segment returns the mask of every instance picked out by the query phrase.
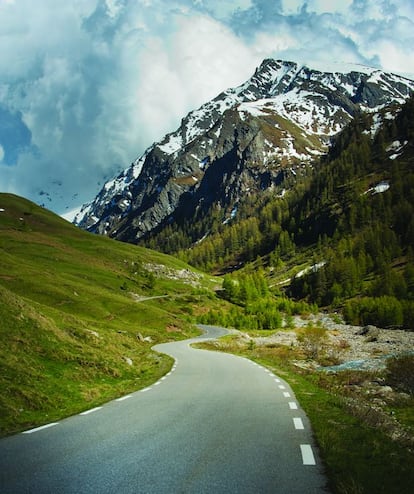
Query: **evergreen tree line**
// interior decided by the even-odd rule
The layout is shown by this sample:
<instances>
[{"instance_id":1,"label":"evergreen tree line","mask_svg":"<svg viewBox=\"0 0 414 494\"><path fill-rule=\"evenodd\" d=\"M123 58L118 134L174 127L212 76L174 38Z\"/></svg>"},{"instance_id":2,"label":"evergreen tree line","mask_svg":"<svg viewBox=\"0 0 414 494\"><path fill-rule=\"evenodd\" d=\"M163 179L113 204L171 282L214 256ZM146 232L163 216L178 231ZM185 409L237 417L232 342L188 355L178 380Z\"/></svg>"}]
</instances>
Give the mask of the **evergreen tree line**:
<instances>
[{"instance_id":1,"label":"evergreen tree line","mask_svg":"<svg viewBox=\"0 0 414 494\"><path fill-rule=\"evenodd\" d=\"M208 271L223 272L235 270L260 256L268 266L277 268L284 262L292 261L303 248L314 248L316 262L325 261L325 265L317 271L294 280L288 294L296 300L304 299L311 304L340 306L347 299L362 297L353 301L346 313L350 320L386 322L390 325L401 324L412 327L411 302L414 297L411 273L414 269L414 100L412 97L399 111L395 119L383 117L383 124L372 138L373 116L364 114L358 117L337 137L328 155L314 168L312 176L303 178L282 198L276 197L272 191L264 191L260 197L245 197L239 205L235 218L225 223L223 207L215 203L206 215L189 218L169 225L150 241L149 246L173 253L193 265ZM385 302L388 307L397 300L401 305L393 322L368 307L368 298L373 303ZM403 148L402 155L390 160L390 146L398 140ZM389 189L376 194L373 187L382 181L389 184ZM236 303L246 304L245 295L240 295L233 297ZM242 284L233 291L252 289ZM196 242L205 232L209 232L202 241Z\"/></svg>"},{"instance_id":2,"label":"evergreen tree line","mask_svg":"<svg viewBox=\"0 0 414 494\"><path fill-rule=\"evenodd\" d=\"M414 328L414 300L401 300L393 296L382 296L380 297L364 297L357 299L349 300L345 305L343 313L346 320L355 325L363 325L372 324L383 328L392 327L401 327Z\"/></svg>"},{"instance_id":3,"label":"evergreen tree line","mask_svg":"<svg viewBox=\"0 0 414 494\"><path fill-rule=\"evenodd\" d=\"M414 241L414 103L411 99L396 118L383 125L373 141L368 133L363 130L369 127L366 116L356 121L340 136L327 161L311 183L309 189L294 210L302 228L296 232L296 237L301 244L318 241L323 248L326 264L316 272L293 281L290 290L290 296L308 299L321 305L340 305L342 300L360 295L364 297L347 303L344 314L351 323L369 323L385 326L399 325L414 328L414 285L413 281L414 265L413 247ZM401 145L405 143L403 156L391 160L387 155L387 147L398 140ZM384 179L390 188L382 193L375 193L371 187Z\"/></svg>"},{"instance_id":4,"label":"evergreen tree line","mask_svg":"<svg viewBox=\"0 0 414 494\"><path fill-rule=\"evenodd\" d=\"M142 242L146 247L174 255L196 267L211 272L224 272L255 260L259 256L265 256L272 252L275 264L277 259L287 257L295 253L295 245L293 236L287 229L293 230L296 224L291 215L291 203L295 203L304 191L304 182L310 177L304 173L299 178L294 189L283 198L276 196L274 190L266 190L260 195L246 196L240 199L235 217L231 217L230 211L218 203L214 203L207 211L197 211L192 215L187 212L161 228L157 233L153 234Z\"/></svg>"},{"instance_id":5,"label":"evergreen tree line","mask_svg":"<svg viewBox=\"0 0 414 494\"><path fill-rule=\"evenodd\" d=\"M275 197L272 191L264 191L262 195L242 198L235 218L228 221L229 213L223 206L217 203L213 204L208 211L199 211L178 217L144 242L146 246L175 254L195 266L207 270L218 269L224 265L233 266L254 260L257 256L272 255L275 262L278 257L289 258L301 247L316 244L322 240L336 241L346 234L359 232L363 227L377 229L379 221L386 236L395 233L398 242L402 241L403 245L413 245L414 237L413 193L414 195L412 164L401 160L389 160L386 155L386 147L397 139L413 147L414 133L414 100L410 98L395 119L385 119L373 142L369 129L372 123L372 116L364 114L354 120L336 139L329 154L316 168L311 179L305 175L284 198ZM384 179L391 183L391 193L377 194L364 194L370 186Z\"/></svg>"}]
</instances>

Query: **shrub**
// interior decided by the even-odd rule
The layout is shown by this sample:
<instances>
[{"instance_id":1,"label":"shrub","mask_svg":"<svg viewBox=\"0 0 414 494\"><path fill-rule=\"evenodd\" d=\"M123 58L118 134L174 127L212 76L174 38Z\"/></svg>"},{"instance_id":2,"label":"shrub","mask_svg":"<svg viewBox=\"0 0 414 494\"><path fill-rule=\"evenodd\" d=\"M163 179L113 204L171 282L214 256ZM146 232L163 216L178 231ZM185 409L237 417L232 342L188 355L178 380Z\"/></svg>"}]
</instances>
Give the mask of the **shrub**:
<instances>
[{"instance_id":1,"label":"shrub","mask_svg":"<svg viewBox=\"0 0 414 494\"><path fill-rule=\"evenodd\" d=\"M301 332L298 336L298 340L302 347L307 357L315 359L318 358L319 355L324 346L327 335L326 334L326 329L318 326L309 326Z\"/></svg>"},{"instance_id":2,"label":"shrub","mask_svg":"<svg viewBox=\"0 0 414 494\"><path fill-rule=\"evenodd\" d=\"M403 301L402 302L402 308L403 312L404 326L407 328L414 329L414 301L409 300L405 300Z\"/></svg>"},{"instance_id":3,"label":"shrub","mask_svg":"<svg viewBox=\"0 0 414 494\"><path fill-rule=\"evenodd\" d=\"M391 358L387 360L386 375L387 383L395 388L407 393L414 395L414 354L408 354L402 356Z\"/></svg>"}]
</instances>

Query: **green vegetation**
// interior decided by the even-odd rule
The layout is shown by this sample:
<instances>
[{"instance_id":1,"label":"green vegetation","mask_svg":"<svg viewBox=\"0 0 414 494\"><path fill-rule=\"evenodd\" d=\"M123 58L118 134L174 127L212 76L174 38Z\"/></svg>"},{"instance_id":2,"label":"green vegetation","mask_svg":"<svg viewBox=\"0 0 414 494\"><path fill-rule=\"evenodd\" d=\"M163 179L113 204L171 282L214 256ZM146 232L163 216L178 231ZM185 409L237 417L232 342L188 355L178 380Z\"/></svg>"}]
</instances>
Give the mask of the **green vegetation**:
<instances>
[{"instance_id":1,"label":"green vegetation","mask_svg":"<svg viewBox=\"0 0 414 494\"><path fill-rule=\"evenodd\" d=\"M349 322L412 328L414 323L414 171L413 167L414 115L414 97L401 107L391 107L383 110L381 126L373 139L371 131L374 121L371 114L361 114L337 137L328 155L315 165L311 173L288 177L284 184L289 190L282 198L273 190L265 190L260 196L246 194L237 205L237 214L232 218L229 210L220 203L213 204L210 210L187 214L146 241L148 245L176 255L183 260L204 270L222 274L242 269L259 258L270 284L282 283L287 279L287 295L296 300L304 300L311 304L342 309L345 303L345 314ZM294 276L298 271L307 268L308 272L301 276ZM378 309L385 301L387 308L384 312ZM396 115L395 119L387 117L390 111Z\"/></svg>"},{"instance_id":2,"label":"green vegetation","mask_svg":"<svg viewBox=\"0 0 414 494\"><path fill-rule=\"evenodd\" d=\"M219 202L206 211L190 212L145 240L147 246L175 254L178 258L82 232L53 214L25 200L6 194L0 194L0 384L2 391L0 398L1 435L19 431L89 408L133 390L141 389L164 374L171 364L169 357L152 353L151 346L162 341L189 337L195 334L194 321L268 334L285 326L293 330L293 315L315 313L319 306L339 309L351 324L414 328L414 98L401 108L395 120L387 117L373 141L371 137L372 115L361 115L338 137L328 156L301 177L283 197L270 190L257 197L246 195L238 205L235 217ZM309 358L321 365L338 363L335 351L327 349L326 330L310 326L298 332L298 346L256 346L254 340L239 342L232 335L206 347L239 353L259 361L288 379L311 422L336 494L367 493L412 492L414 466L412 436L414 430L413 393L414 358L410 355L389 360L384 374L374 377L357 371L333 374L311 370L305 366ZM403 393L386 402L387 412L375 410L361 386L376 379ZM199 268L224 275L217 296L213 292L221 283L188 267L187 262ZM391 417L396 419L411 434L395 436ZM390 151L398 140L401 150L392 156ZM374 187L379 183L387 184L379 193ZM352 394L361 387L357 401Z\"/></svg>"},{"instance_id":3,"label":"green vegetation","mask_svg":"<svg viewBox=\"0 0 414 494\"><path fill-rule=\"evenodd\" d=\"M0 194L0 267L0 388L0 423L2 435L25 429L78 412L145 386L167 372L171 364L170 357L153 353L150 348L158 342L189 337L196 333L191 321L197 314L201 299L207 307L214 281L188 269L187 265L165 255L84 232L51 213L23 199L7 194Z\"/></svg>"},{"instance_id":4,"label":"green vegetation","mask_svg":"<svg viewBox=\"0 0 414 494\"><path fill-rule=\"evenodd\" d=\"M414 97L400 108L384 108L381 125L373 138L373 115L360 115L338 136L328 155L315 165L312 172L287 181L288 192L282 197L275 191L264 191L260 196L246 194L237 205L237 213L234 218L223 203L215 203L209 211L185 216L147 240L151 246L173 253L194 266L224 275L221 296L229 305L205 312L199 317L203 322L237 328L252 335L259 330L277 330L285 324L292 329L292 315L313 312L320 306L341 310L347 321L354 324L414 328ZM236 353L257 360L288 380L310 420L328 472L333 492L340 494L361 494L398 492L411 493L414 480L413 434L414 429L413 356L409 355L389 360L385 371L375 375L360 371L326 373L308 365L308 359L320 365L338 364L338 348L329 348L325 329L310 326L298 331L298 346L256 345L255 340L230 336L202 345L208 348ZM384 396L384 383L392 386L391 394ZM388 118L391 111L397 118Z\"/></svg>"},{"instance_id":5,"label":"green vegetation","mask_svg":"<svg viewBox=\"0 0 414 494\"><path fill-rule=\"evenodd\" d=\"M230 302L229 306L211 310L200 315L199 322L205 324L221 325L227 327L233 327L237 329L262 330L272 330L282 327L283 322L288 325L292 315L299 314L308 314L317 310L316 306L312 306L304 302L296 302L285 297L278 291L270 292L263 269L257 269L252 272L233 273L224 276L221 294L222 298Z\"/></svg>"},{"instance_id":6,"label":"green vegetation","mask_svg":"<svg viewBox=\"0 0 414 494\"><path fill-rule=\"evenodd\" d=\"M397 357L390 358L387 363L387 370L386 379L390 386L393 386L401 391L414 396L414 354L408 354ZM413 411L412 410L414 416L414 409Z\"/></svg>"},{"instance_id":7,"label":"green vegetation","mask_svg":"<svg viewBox=\"0 0 414 494\"><path fill-rule=\"evenodd\" d=\"M300 331L299 345L289 346L273 344L259 346L254 343L254 339L247 341L235 335L226 336L217 342L209 342L196 345L199 347L234 353L257 361L288 381L309 418L329 478L331 491L336 494L388 494L397 491L402 494L411 493L414 480L414 457L412 453L414 424L414 398L413 389L414 357L404 357L390 360L386 371L379 375L361 371L345 371L338 373L310 370L298 363L305 363L310 358L324 358L330 348L322 348L326 343L323 329L311 326ZM385 380L385 384L391 384L410 394L391 394L388 400L388 408L385 412L372 405L378 380Z\"/></svg>"}]
</instances>

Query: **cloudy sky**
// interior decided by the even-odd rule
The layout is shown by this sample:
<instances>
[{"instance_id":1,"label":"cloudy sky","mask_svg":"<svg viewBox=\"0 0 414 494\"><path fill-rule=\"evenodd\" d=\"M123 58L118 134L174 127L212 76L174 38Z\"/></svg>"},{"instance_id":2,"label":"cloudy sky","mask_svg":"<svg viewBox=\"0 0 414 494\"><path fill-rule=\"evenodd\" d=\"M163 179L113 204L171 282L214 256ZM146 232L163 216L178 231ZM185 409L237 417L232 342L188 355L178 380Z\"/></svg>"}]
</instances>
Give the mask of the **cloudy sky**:
<instances>
[{"instance_id":1,"label":"cloudy sky","mask_svg":"<svg viewBox=\"0 0 414 494\"><path fill-rule=\"evenodd\" d=\"M302 62L356 62L400 73L414 73L414 0L38 0L0 0L0 191L18 193L59 213L64 213L94 197L105 181L124 169L152 143L177 128L184 115L227 88L244 82L265 57L271 57Z\"/></svg>"}]
</instances>

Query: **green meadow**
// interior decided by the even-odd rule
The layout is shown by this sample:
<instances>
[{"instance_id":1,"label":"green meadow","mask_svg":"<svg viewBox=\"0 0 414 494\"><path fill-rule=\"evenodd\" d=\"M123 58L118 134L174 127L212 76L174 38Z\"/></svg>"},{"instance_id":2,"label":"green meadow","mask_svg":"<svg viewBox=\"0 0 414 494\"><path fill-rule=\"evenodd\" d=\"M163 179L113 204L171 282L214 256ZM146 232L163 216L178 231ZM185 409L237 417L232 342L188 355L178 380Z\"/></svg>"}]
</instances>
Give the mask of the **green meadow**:
<instances>
[{"instance_id":1,"label":"green meadow","mask_svg":"<svg viewBox=\"0 0 414 494\"><path fill-rule=\"evenodd\" d=\"M187 338L197 333L193 320L199 309L209 302L215 280L193 270L179 260L156 252L82 231L53 213L17 196L0 193L0 434L5 435L43 424L76 413L146 386L167 372L171 365L170 357L152 352L151 347L158 342Z\"/></svg>"}]
</instances>

